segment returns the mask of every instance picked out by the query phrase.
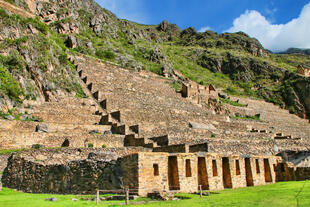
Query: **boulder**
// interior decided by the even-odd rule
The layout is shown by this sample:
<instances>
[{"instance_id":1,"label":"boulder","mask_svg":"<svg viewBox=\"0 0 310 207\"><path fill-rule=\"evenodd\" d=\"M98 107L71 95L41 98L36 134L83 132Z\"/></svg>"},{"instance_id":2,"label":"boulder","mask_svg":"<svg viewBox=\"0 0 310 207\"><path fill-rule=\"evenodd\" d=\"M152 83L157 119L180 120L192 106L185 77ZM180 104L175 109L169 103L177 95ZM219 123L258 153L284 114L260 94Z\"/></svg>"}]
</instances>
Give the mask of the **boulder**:
<instances>
[{"instance_id":1,"label":"boulder","mask_svg":"<svg viewBox=\"0 0 310 207\"><path fill-rule=\"evenodd\" d=\"M221 98L226 99L227 97L227 95L226 94L218 93L218 96Z\"/></svg>"},{"instance_id":2,"label":"boulder","mask_svg":"<svg viewBox=\"0 0 310 207\"><path fill-rule=\"evenodd\" d=\"M54 197L52 198L46 198L45 200L47 201L56 202L58 199Z\"/></svg>"},{"instance_id":3,"label":"boulder","mask_svg":"<svg viewBox=\"0 0 310 207\"><path fill-rule=\"evenodd\" d=\"M206 125L204 124L194 122L190 122L189 125L190 128L196 129L211 130L216 130L216 127L214 125L210 124Z\"/></svg>"},{"instance_id":4,"label":"boulder","mask_svg":"<svg viewBox=\"0 0 310 207\"><path fill-rule=\"evenodd\" d=\"M68 36L67 40L66 41L66 46L70 48L76 48L78 45L77 38L74 36Z\"/></svg>"},{"instance_id":5,"label":"boulder","mask_svg":"<svg viewBox=\"0 0 310 207\"><path fill-rule=\"evenodd\" d=\"M150 193L146 196L149 198L157 200L161 200L165 201L172 200L176 197L175 196L173 192L152 192L154 193Z\"/></svg>"},{"instance_id":6,"label":"boulder","mask_svg":"<svg viewBox=\"0 0 310 207\"><path fill-rule=\"evenodd\" d=\"M25 121L31 118L31 116L26 114L26 115L21 116L20 119L20 120Z\"/></svg>"},{"instance_id":7,"label":"boulder","mask_svg":"<svg viewBox=\"0 0 310 207\"><path fill-rule=\"evenodd\" d=\"M9 120L14 120L16 118L11 115L8 115L3 118Z\"/></svg>"},{"instance_id":8,"label":"boulder","mask_svg":"<svg viewBox=\"0 0 310 207\"><path fill-rule=\"evenodd\" d=\"M100 134L101 133L97 130L92 130L88 133L92 135L96 134Z\"/></svg>"},{"instance_id":9,"label":"boulder","mask_svg":"<svg viewBox=\"0 0 310 207\"><path fill-rule=\"evenodd\" d=\"M38 124L36 127L36 132L43 132L48 133L49 131L48 126L44 124Z\"/></svg>"}]
</instances>

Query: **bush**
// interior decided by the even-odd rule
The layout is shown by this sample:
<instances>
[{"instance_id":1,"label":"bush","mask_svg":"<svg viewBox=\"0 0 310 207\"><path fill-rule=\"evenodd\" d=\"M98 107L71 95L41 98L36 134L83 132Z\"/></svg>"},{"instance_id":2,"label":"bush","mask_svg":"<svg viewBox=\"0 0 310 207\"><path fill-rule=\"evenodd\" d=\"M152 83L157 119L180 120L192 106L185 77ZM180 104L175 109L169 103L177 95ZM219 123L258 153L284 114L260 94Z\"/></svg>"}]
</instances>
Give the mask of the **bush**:
<instances>
[{"instance_id":1,"label":"bush","mask_svg":"<svg viewBox=\"0 0 310 207\"><path fill-rule=\"evenodd\" d=\"M248 115L242 116L241 114L237 113L236 112L235 116L231 116L232 119L237 119L252 120L259 121L260 119L260 114L257 114L253 116Z\"/></svg>"},{"instance_id":2,"label":"bush","mask_svg":"<svg viewBox=\"0 0 310 207\"><path fill-rule=\"evenodd\" d=\"M58 57L60 64L65 65L67 65L69 61L68 62L68 57L66 53L64 53L58 56Z\"/></svg>"},{"instance_id":3,"label":"bush","mask_svg":"<svg viewBox=\"0 0 310 207\"><path fill-rule=\"evenodd\" d=\"M115 55L113 52L106 50L97 50L96 52L96 56L101 59L105 59L114 60L116 56Z\"/></svg>"},{"instance_id":4,"label":"bush","mask_svg":"<svg viewBox=\"0 0 310 207\"><path fill-rule=\"evenodd\" d=\"M41 145L40 144L36 144L31 147L35 149L40 149L41 147Z\"/></svg>"},{"instance_id":5,"label":"bush","mask_svg":"<svg viewBox=\"0 0 310 207\"><path fill-rule=\"evenodd\" d=\"M10 72L15 71L19 73L23 72L23 71L25 67L25 62L23 58L17 51L12 51L9 56L5 57L1 57L1 62L7 67Z\"/></svg>"},{"instance_id":6,"label":"bush","mask_svg":"<svg viewBox=\"0 0 310 207\"><path fill-rule=\"evenodd\" d=\"M9 18L9 15L8 14L4 9L0 8L0 16L3 18Z\"/></svg>"},{"instance_id":7,"label":"bush","mask_svg":"<svg viewBox=\"0 0 310 207\"><path fill-rule=\"evenodd\" d=\"M28 18L23 21L23 23L27 24L31 24L37 29L44 34L47 35L49 31L49 27L47 25L40 21L40 20L37 16L34 20L33 18Z\"/></svg>"},{"instance_id":8,"label":"bush","mask_svg":"<svg viewBox=\"0 0 310 207\"><path fill-rule=\"evenodd\" d=\"M5 94L10 98L18 102L21 102L19 96L23 95L24 93L19 84L11 75L6 69L0 67L0 91Z\"/></svg>"},{"instance_id":9,"label":"bush","mask_svg":"<svg viewBox=\"0 0 310 207\"><path fill-rule=\"evenodd\" d=\"M231 100L226 98L224 99L225 98L221 98L221 101L224 103L229 104L234 106L243 107L247 107L247 105L246 104L242 104L236 101Z\"/></svg>"},{"instance_id":10,"label":"bush","mask_svg":"<svg viewBox=\"0 0 310 207\"><path fill-rule=\"evenodd\" d=\"M233 87L229 86L225 91L227 93L233 95L238 95L238 94L237 90Z\"/></svg>"},{"instance_id":11,"label":"bush","mask_svg":"<svg viewBox=\"0 0 310 207\"><path fill-rule=\"evenodd\" d=\"M88 148L93 148L95 146L91 143L88 143Z\"/></svg>"},{"instance_id":12,"label":"bush","mask_svg":"<svg viewBox=\"0 0 310 207\"><path fill-rule=\"evenodd\" d=\"M107 147L104 143L102 146L103 149Z\"/></svg>"}]
</instances>

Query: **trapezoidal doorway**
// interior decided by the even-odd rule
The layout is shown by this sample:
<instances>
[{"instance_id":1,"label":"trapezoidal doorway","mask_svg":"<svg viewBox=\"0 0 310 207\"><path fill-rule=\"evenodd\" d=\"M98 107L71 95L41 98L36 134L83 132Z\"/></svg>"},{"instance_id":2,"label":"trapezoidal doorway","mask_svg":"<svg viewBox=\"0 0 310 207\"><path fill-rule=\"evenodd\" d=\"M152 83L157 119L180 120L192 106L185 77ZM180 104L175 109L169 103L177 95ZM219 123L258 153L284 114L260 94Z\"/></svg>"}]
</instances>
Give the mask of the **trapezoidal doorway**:
<instances>
[{"instance_id":1,"label":"trapezoidal doorway","mask_svg":"<svg viewBox=\"0 0 310 207\"><path fill-rule=\"evenodd\" d=\"M178 169L177 157L175 156L170 156L168 159L168 174L169 190L180 190L179 176Z\"/></svg>"},{"instance_id":2,"label":"trapezoidal doorway","mask_svg":"<svg viewBox=\"0 0 310 207\"><path fill-rule=\"evenodd\" d=\"M209 186L207 172L206 163L206 159L203 157L198 157L198 190L200 185L201 185L203 191L204 190L209 190Z\"/></svg>"},{"instance_id":3,"label":"trapezoidal doorway","mask_svg":"<svg viewBox=\"0 0 310 207\"><path fill-rule=\"evenodd\" d=\"M264 159L264 169L265 181L266 183L271 182L272 182L272 178L270 166L269 161L269 159Z\"/></svg>"},{"instance_id":4,"label":"trapezoidal doorway","mask_svg":"<svg viewBox=\"0 0 310 207\"><path fill-rule=\"evenodd\" d=\"M63 142L61 147L69 147L70 143L68 139L65 139L64 142Z\"/></svg>"},{"instance_id":5,"label":"trapezoidal doorway","mask_svg":"<svg viewBox=\"0 0 310 207\"><path fill-rule=\"evenodd\" d=\"M229 158L225 157L223 159L222 157L222 162L223 178L223 182L224 188L232 188L232 182L231 173L230 169Z\"/></svg>"},{"instance_id":6,"label":"trapezoidal doorway","mask_svg":"<svg viewBox=\"0 0 310 207\"><path fill-rule=\"evenodd\" d=\"M247 186L254 186L253 179L252 171L251 167L251 163L250 158L245 158L245 166L246 176L246 180Z\"/></svg>"}]
</instances>

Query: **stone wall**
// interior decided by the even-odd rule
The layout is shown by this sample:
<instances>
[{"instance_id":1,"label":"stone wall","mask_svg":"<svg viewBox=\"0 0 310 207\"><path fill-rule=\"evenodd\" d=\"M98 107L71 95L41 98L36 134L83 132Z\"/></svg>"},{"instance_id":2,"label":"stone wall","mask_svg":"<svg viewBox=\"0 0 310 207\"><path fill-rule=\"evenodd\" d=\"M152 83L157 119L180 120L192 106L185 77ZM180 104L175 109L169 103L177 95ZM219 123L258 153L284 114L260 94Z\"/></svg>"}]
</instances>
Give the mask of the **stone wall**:
<instances>
[{"instance_id":1,"label":"stone wall","mask_svg":"<svg viewBox=\"0 0 310 207\"><path fill-rule=\"evenodd\" d=\"M182 153L189 152L189 146L185 144L182 144L178 145L171 145L167 146L159 147L153 149L154 152L163 152L178 153Z\"/></svg>"},{"instance_id":2,"label":"stone wall","mask_svg":"<svg viewBox=\"0 0 310 207\"><path fill-rule=\"evenodd\" d=\"M275 182L275 172L272 167L274 163L275 165L280 157L266 156L244 157L236 155L227 157L216 154L205 154L201 153L197 154L191 153L170 154L166 153L139 153L139 194L146 195L148 192L166 190L175 190L187 193L197 192L200 184L204 190L221 190L225 188L237 188L249 186L257 186ZM251 175L246 171L245 164L246 157L250 162ZM264 166L264 160L268 160L269 166ZM256 159L259 164L257 169L256 166ZM247 183L247 180L251 180L253 183ZM268 175L272 179L267 179ZM248 175L252 178L247 179ZM236 162L239 164L237 168Z\"/></svg>"},{"instance_id":3,"label":"stone wall","mask_svg":"<svg viewBox=\"0 0 310 207\"><path fill-rule=\"evenodd\" d=\"M309 180L310 178L310 167L293 167L295 166L291 163L279 163L275 168L275 169L277 176L276 178L277 182L282 181L296 181Z\"/></svg>"},{"instance_id":4,"label":"stone wall","mask_svg":"<svg viewBox=\"0 0 310 207\"><path fill-rule=\"evenodd\" d=\"M140 148L123 148L119 149L77 149L55 150L36 150L20 153L13 153L9 159L8 165L4 172L2 179L3 185L7 187L31 193L74 194L94 194L97 189L120 189L124 186L137 187L137 163L132 161L134 157L130 157L129 155L145 150Z\"/></svg>"},{"instance_id":5,"label":"stone wall","mask_svg":"<svg viewBox=\"0 0 310 207\"><path fill-rule=\"evenodd\" d=\"M46 150L42 150L19 153L13 153L9 159L8 166L4 172L2 180L4 186L32 193L80 194L94 194L97 189L105 190L120 189L127 186L131 189L136 189L138 194L144 196L151 192L158 191L175 191L187 193L197 192L200 185L203 190L221 190L225 188L238 188L242 187L262 185L275 182L275 172L272 166L282 161L281 158L273 156L241 156L237 155L229 156L207 153L182 153L148 152L141 148L119 148L121 149L92 150L88 149ZM300 177L305 177L305 171L299 171Z\"/></svg>"},{"instance_id":6,"label":"stone wall","mask_svg":"<svg viewBox=\"0 0 310 207\"><path fill-rule=\"evenodd\" d=\"M7 165L7 162L9 155L0 155L0 172L3 172Z\"/></svg>"}]
</instances>

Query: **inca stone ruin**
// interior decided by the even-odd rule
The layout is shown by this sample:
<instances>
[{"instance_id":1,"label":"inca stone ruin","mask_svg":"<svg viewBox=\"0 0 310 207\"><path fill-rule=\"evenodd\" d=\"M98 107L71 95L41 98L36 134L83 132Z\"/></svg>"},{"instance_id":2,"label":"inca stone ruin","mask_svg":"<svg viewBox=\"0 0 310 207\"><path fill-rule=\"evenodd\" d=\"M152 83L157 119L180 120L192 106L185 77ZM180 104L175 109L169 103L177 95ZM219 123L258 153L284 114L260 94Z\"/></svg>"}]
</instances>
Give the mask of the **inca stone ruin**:
<instances>
[{"instance_id":1,"label":"inca stone ruin","mask_svg":"<svg viewBox=\"0 0 310 207\"><path fill-rule=\"evenodd\" d=\"M133 72L110 65L79 57L73 60L84 91L90 98L80 99L61 97L57 100L41 104L29 101L32 114L43 119L44 123L12 121L1 121L1 149L31 148L37 145L47 148L55 147L60 149L43 149L14 153L8 158L8 162L3 174L2 181L4 186L32 193L83 194L94 194L97 189L112 190L127 187L138 190L139 195L144 196L153 192L178 192L193 193L199 190L218 190L263 185L281 181L310 179L309 167L303 166L297 168L288 160L284 160L279 151L292 151L308 150L310 132L307 121L300 119L293 125L279 119L271 113L281 113L289 119L293 116L278 109L270 109L270 113L260 114L265 122L231 120L228 116L207 106L209 98L218 100L216 90L212 85L203 88L199 86L183 85L182 93L178 94L166 84L165 80L147 72ZM231 107L230 111L255 114L260 113L259 107L265 108L256 103L252 109L251 100L240 100L249 102L249 107L245 108ZM305 156L298 161L304 163L308 156ZM297 128L303 126L308 126L302 131Z\"/></svg>"}]
</instances>

